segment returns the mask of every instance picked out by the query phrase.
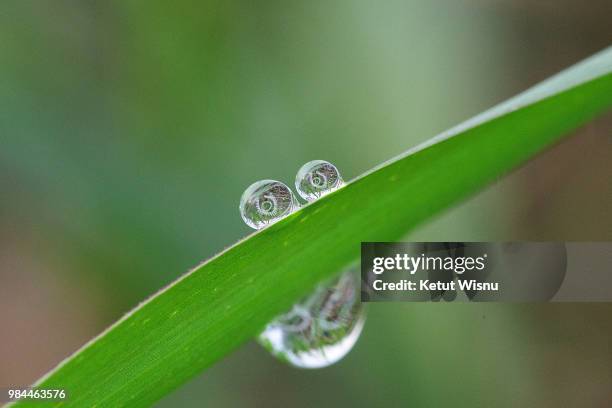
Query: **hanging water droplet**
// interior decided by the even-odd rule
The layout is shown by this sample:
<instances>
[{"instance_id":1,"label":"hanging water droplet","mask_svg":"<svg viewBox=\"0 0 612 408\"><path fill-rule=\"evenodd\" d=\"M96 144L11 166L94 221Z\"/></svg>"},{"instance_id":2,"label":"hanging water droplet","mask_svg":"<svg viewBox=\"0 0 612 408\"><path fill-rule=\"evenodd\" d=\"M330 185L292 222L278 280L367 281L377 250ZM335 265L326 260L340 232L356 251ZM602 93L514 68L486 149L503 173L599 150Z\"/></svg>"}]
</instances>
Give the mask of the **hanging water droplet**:
<instances>
[{"instance_id":1,"label":"hanging water droplet","mask_svg":"<svg viewBox=\"0 0 612 408\"><path fill-rule=\"evenodd\" d=\"M358 276L352 272L347 272L330 284L319 286L314 293L292 307L292 310L269 323L257 340L276 357L300 368L320 368L328 366L342 359L353 347L360 335L365 319L364 309L360 299Z\"/></svg>"},{"instance_id":2,"label":"hanging water droplet","mask_svg":"<svg viewBox=\"0 0 612 408\"><path fill-rule=\"evenodd\" d=\"M344 183L342 178L337 168L331 163L321 160L314 160L303 165L299 170L296 176L295 185L298 192L301 197L308 201L312 201L341 187Z\"/></svg>"},{"instance_id":3,"label":"hanging water droplet","mask_svg":"<svg viewBox=\"0 0 612 408\"><path fill-rule=\"evenodd\" d=\"M241 198L239 209L242 217L246 224L255 229L260 229L271 223L277 221L293 212L299 205L290 188L281 182L272 180L261 180L250 185L244 192Z\"/></svg>"}]
</instances>

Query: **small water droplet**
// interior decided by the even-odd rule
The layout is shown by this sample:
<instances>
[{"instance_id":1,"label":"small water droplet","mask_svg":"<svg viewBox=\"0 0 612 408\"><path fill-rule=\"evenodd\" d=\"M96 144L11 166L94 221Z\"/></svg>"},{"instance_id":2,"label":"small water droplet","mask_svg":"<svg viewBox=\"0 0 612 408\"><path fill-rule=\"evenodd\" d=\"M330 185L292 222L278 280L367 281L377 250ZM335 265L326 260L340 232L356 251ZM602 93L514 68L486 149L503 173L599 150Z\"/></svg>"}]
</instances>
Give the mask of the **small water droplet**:
<instances>
[{"instance_id":1,"label":"small water droplet","mask_svg":"<svg viewBox=\"0 0 612 408\"><path fill-rule=\"evenodd\" d=\"M314 293L293 306L292 310L269 323L257 340L275 356L298 368L320 368L328 366L342 359L353 347L360 335L365 319L364 309L359 296L359 280L356 274L352 272L346 272L330 284L320 285Z\"/></svg>"},{"instance_id":2,"label":"small water droplet","mask_svg":"<svg viewBox=\"0 0 612 408\"><path fill-rule=\"evenodd\" d=\"M295 185L298 192L301 197L308 201L312 201L341 187L344 183L342 178L337 168L331 163L321 160L314 160L303 165L299 170L296 176Z\"/></svg>"},{"instance_id":3,"label":"small water droplet","mask_svg":"<svg viewBox=\"0 0 612 408\"><path fill-rule=\"evenodd\" d=\"M298 207L298 203L289 187L281 182L272 180L262 180L252 184L246 189L241 198L239 209L242 217L246 224L255 229L261 229L267 225L279 220L288 215Z\"/></svg>"}]
</instances>

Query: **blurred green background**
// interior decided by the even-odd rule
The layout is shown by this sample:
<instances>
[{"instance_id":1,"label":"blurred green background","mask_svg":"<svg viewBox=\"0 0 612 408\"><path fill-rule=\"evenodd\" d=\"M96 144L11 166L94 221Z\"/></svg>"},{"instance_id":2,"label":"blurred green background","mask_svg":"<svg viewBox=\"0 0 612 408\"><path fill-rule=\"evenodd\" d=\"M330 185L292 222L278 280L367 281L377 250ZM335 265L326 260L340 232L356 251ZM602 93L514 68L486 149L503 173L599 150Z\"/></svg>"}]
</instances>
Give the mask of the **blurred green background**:
<instances>
[{"instance_id":1,"label":"blurred green background","mask_svg":"<svg viewBox=\"0 0 612 408\"><path fill-rule=\"evenodd\" d=\"M298 168L307 160L324 159L335 163L347 180L612 43L612 4L607 0L534 2L522 0L280 2L216 1L5 1L0 6L0 387L28 385L151 293L250 232L237 214L241 191L254 181L267 177L291 184ZM612 405L612 304L505 305L501 304L403 304L373 304L363 335L352 353L337 365L318 371L296 370L276 361L252 342L160 402L160 407L239 406L336 406L349 405L602 407ZM612 119L608 114L479 195L408 235L410 240L612 240Z\"/></svg>"}]
</instances>

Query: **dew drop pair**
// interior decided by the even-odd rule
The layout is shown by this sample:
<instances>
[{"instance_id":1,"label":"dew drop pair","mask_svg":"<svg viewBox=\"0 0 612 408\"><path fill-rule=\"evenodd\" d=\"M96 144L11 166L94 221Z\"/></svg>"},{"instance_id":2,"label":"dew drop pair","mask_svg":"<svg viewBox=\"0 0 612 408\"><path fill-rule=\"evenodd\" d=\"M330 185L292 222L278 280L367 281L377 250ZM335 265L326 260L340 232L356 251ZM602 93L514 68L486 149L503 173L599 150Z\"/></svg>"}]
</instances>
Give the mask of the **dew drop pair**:
<instances>
[{"instance_id":1,"label":"dew drop pair","mask_svg":"<svg viewBox=\"0 0 612 408\"><path fill-rule=\"evenodd\" d=\"M313 293L294 305L291 310L269 322L264 330L258 337L258 342L271 352L274 356L294 366L302 368L320 368L328 366L342 359L352 348L360 335L365 319L364 309L360 301L358 276L352 271L347 271L334 280L318 287ZM240 203L240 213L246 224L255 229L260 229L285 217L300 208L300 204L289 187L281 182L272 180L261 180L248 187L243 194ZM296 176L295 187L300 196L307 201L311 202L343 186L344 182L337 168L331 163L319 159L307 163L301 167Z\"/></svg>"},{"instance_id":2,"label":"dew drop pair","mask_svg":"<svg viewBox=\"0 0 612 408\"><path fill-rule=\"evenodd\" d=\"M240 201L240 213L246 224L255 229L260 229L285 217L301 207L290 188L282 182L271 180L262 180L254 183L245 190ZM295 182L296 189L301 197L310 202L343 186L343 181L336 167L330 163L320 160L316 160L307 163L298 170Z\"/></svg>"}]
</instances>

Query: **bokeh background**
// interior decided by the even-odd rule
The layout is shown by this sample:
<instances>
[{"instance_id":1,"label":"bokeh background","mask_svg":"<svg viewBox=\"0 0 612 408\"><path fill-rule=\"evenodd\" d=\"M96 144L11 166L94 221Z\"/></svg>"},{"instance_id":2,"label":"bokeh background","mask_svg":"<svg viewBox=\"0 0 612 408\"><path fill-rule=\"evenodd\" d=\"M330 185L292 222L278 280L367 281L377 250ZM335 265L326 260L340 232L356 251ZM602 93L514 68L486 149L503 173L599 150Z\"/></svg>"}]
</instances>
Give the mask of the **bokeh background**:
<instances>
[{"instance_id":1,"label":"bokeh background","mask_svg":"<svg viewBox=\"0 0 612 408\"><path fill-rule=\"evenodd\" d=\"M151 293L249 232L236 210L242 190L256 179L271 178L290 183L303 162L321 158L335 163L347 180L612 43L611 1L462 0L258 2L240 1L4 1L0 7L0 386L28 385ZM477 406L602 407L612 405L612 304L406 304L372 305L364 332L353 352L338 365L319 371L299 371L276 361L252 342L158 403L160 407L241 406ZM408 235L411 240L612 240L612 117L597 120L526 166Z\"/></svg>"}]
</instances>

